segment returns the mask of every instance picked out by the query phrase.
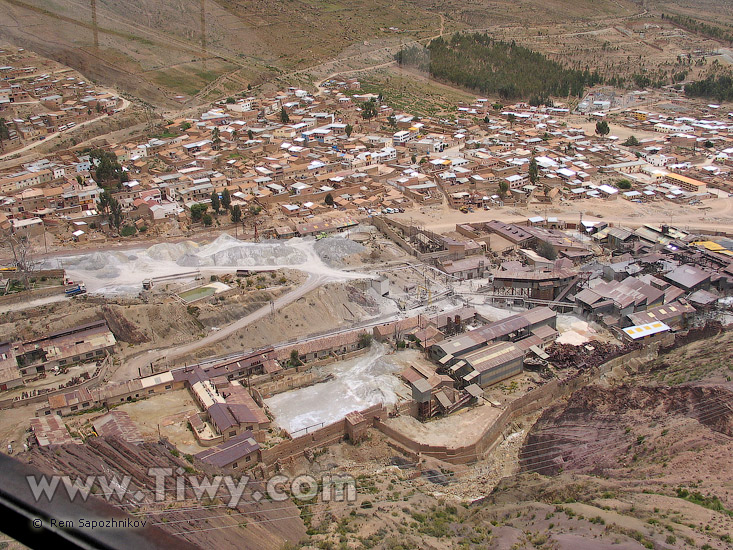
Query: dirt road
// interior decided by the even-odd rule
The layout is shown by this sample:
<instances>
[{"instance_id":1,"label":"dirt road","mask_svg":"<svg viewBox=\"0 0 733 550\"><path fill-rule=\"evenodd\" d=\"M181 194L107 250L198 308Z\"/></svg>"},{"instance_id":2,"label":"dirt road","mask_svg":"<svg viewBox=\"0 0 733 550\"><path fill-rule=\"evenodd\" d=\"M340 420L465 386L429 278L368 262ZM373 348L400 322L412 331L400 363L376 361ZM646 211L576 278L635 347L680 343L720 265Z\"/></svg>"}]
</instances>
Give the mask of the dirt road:
<instances>
[{"instance_id":1,"label":"dirt road","mask_svg":"<svg viewBox=\"0 0 733 550\"><path fill-rule=\"evenodd\" d=\"M110 380L121 381L133 379L139 376L140 369L158 360L171 360L188 354L198 349L220 341L232 335L239 330L269 315L273 310L278 310L331 280L328 276L316 274L310 274L305 282L298 287L274 300L273 306L268 304L228 325L215 332L211 332L205 337L189 344L162 349L152 350L127 360L112 376Z\"/></svg>"},{"instance_id":2,"label":"dirt road","mask_svg":"<svg viewBox=\"0 0 733 550\"><path fill-rule=\"evenodd\" d=\"M66 136L75 132L81 128L87 126L107 117L109 116L105 114L78 124L75 126L62 132L55 132L50 136L43 140L33 142L19 149L0 155L0 160L3 160L12 156L25 153L34 149L39 146L44 145L61 137ZM118 113L128 108L131 102L121 97L122 105L118 111Z\"/></svg>"}]
</instances>

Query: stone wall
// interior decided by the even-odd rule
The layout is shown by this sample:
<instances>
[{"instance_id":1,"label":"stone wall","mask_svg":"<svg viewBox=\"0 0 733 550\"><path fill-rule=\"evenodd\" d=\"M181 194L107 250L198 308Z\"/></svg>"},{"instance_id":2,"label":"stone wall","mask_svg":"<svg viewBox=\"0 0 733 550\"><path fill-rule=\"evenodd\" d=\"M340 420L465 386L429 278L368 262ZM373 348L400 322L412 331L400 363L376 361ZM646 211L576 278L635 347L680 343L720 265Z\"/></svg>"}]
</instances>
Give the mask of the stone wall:
<instances>
[{"instance_id":1,"label":"stone wall","mask_svg":"<svg viewBox=\"0 0 733 550\"><path fill-rule=\"evenodd\" d=\"M268 449L262 449L260 456L261 462L266 471L270 473L288 465L298 458L315 449L325 447L343 440L347 432L347 424L345 418L299 437L279 443ZM368 420L370 425L387 417L387 412L383 405L379 404L357 412Z\"/></svg>"},{"instance_id":2,"label":"stone wall","mask_svg":"<svg viewBox=\"0 0 733 550\"><path fill-rule=\"evenodd\" d=\"M385 424L380 420L375 421L375 427L409 451L439 459L454 464L465 464L477 461L499 443L504 432L513 421L523 416L539 410L583 387L614 368L635 361L646 361L654 359L662 342L658 342L651 346L636 350L607 362L596 368L581 372L570 378L562 381L553 380L513 401L476 441L459 447L450 447L420 443Z\"/></svg>"}]
</instances>

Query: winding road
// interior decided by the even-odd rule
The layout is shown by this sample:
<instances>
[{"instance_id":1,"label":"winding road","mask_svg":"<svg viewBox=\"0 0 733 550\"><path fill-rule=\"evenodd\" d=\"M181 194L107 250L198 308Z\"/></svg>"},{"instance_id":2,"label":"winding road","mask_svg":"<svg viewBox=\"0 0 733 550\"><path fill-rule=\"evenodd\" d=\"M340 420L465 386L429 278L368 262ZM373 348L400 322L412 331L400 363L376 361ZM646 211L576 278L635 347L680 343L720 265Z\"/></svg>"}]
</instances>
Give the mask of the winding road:
<instances>
[{"instance_id":1,"label":"winding road","mask_svg":"<svg viewBox=\"0 0 733 550\"><path fill-rule=\"evenodd\" d=\"M69 129L62 131L64 132L58 131L52 134L43 140L35 141L21 148L0 155L0 160L3 160L13 156L20 155L42 145L45 145L61 137L63 137L73 133L79 129L92 124L102 119L108 118L110 115L105 114L80 123ZM129 100L120 97L122 104L116 112L120 112L128 108L131 104ZM109 92L114 94L116 92Z\"/></svg>"},{"instance_id":2,"label":"winding road","mask_svg":"<svg viewBox=\"0 0 733 550\"><path fill-rule=\"evenodd\" d=\"M196 350L222 340L232 335L241 329L269 315L273 309L278 310L302 297L332 279L328 276L319 274L310 274L305 282L291 291L275 299L273 305L268 304L241 318L215 332L211 332L202 339L183 345L177 345L162 349L151 350L131 358L123 363L110 378L114 381L121 381L130 380L138 377L141 369L147 365L160 360L170 360L179 358Z\"/></svg>"}]
</instances>

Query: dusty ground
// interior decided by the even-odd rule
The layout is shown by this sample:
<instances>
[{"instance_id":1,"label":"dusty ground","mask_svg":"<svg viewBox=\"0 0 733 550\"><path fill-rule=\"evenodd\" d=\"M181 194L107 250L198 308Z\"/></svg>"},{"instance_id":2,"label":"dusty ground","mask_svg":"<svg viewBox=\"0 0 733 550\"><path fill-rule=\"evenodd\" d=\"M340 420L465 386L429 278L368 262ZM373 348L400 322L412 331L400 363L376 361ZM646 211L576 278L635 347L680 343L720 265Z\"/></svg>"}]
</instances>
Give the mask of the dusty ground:
<instances>
[{"instance_id":1,"label":"dusty ground","mask_svg":"<svg viewBox=\"0 0 733 550\"><path fill-rule=\"evenodd\" d=\"M119 409L128 413L146 439L153 441L158 440L159 434L167 438L183 452L193 454L204 449L197 442L189 427L186 419L189 414L200 411L198 407L191 396L189 390L181 389L150 397L136 402L120 405Z\"/></svg>"},{"instance_id":2,"label":"dusty ground","mask_svg":"<svg viewBox=\"0 0 733 550\"><path fill-rule=\"evenodd\" d=\"M488 221L494 219L506 222L523 222L532 216L555 216L566 221L577 223L582 212L584 220L601 219L634 228L647 224L654 224L658 225L671 223L683 229L691 227L703 229L733 231L733 197L706 199L702 206L711 208L704 210L686 205L673 204L667 201L657 201L652 203L640 204L620 199L609 201L598 199L586 199L563 203L558 203L547 206L530 204L527 208L507 207L465 214L459 211L451 209L445 204L408 209L405 213L390 215L404 222L419 219L420 225L433 231L442 232L455 229L456 224L472 222Z\"/></svg>"},{"instance_id":3,"label":"dusty ground","mask_svg":"<svg viewBox=\"0 0 733 550\"><path fill-rule=\"evenodd\" d=\"M16 452L20 449L30 433L29 419L35 416L35 411L39 404L32 404L21 407L3 410L0 416L0 448L4 452L6 452L8 444L12 444L13 448Z\"/></svg>"},{"instance_id":4,"label":"dusty ground","mask_svg":"<svg viewBox=\"0 0 733 550\"><path fill-rule=\"evenodd\" d=\"M67 368L67 372L56 375L51 370L47 373L45 378L33 382L29 382L24 386L13 389L3 393L3 398L9 398L20 397L22 393L32 393L34 390L39 391L43 389L55 389L69 382L72 378L80 376L85 373L92 374L96 368L96 363L85 363L87 364L75 365Z\"/></svg>"},{"instance_id":5,"label":"dusty ground","mask_svg":"<svg viewBox=\"0 0 733 550\"><path fill-rule=\"evenodd\" d=\"M391 427L421 443L437 445L458 446L462 445L469 441L474 441L479 437L487 425L492 424L502 411L487 404L470 409L462 409L453 415L433 420L429 422L421 422L410 416L404 416L388 419L385 423Z\"/></svg>"},{"instance_id":6,"label":"dusty ground","mask_svg":"<svg viewBox=\"0 0 733 550\"><path fill-rule=\"evenodd\" d=\"M226 340L200 349L195 352L195 357L204 358L291 340L325 331L349 327L359 321L378 316L380 312L379 305L371 296L364 292L364 286L357 283L342 284L334 283L316 289L281 309L254 324L239 330Z\"/></svg>"}]
</instances>

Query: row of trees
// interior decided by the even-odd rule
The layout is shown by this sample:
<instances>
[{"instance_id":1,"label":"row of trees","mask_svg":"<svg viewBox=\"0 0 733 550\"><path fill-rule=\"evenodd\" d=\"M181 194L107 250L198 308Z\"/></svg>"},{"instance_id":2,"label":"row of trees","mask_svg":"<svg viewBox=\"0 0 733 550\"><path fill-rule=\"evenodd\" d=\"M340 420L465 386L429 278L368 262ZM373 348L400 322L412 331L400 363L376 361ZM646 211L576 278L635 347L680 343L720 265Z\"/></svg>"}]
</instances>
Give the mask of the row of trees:
<instances>
[{"instance_id":1,"label":"row of trees","mask_svg":"<svg viewBox=\"0 0 733 550\"><path fill-rule=\"evenodd\" d=\"M412 46L397 53L395 57L399 64L416 67L439 79L443 79L484 94L497 94L504 99L512 100L529 97L536 103L551 96L582 96L586 87L602 82L600 75L587 69L583 70L569 69L539 53L519 45L513 41L509 43L493 39L486 34L477 33L469 34L456 33L448 39L440 37L431 41L427 48Z\"/></svg>"},{"instance_id":2,"label":"row of trees","mask_svg":"<svg viewBox=\"0 0 733 550\"><path fill-rule=\"evenodd\" d=\"M687 16L675 15L668 15L663 13L661 17L689 31L702 35L720 40L726 41L733 44L733 29L710 25L704 22Z\"/></svg>"},{"instance_id":3,"label":"row of trees","mask_svg":"<svg viewBox=\"0 0 733 550\"><path fill-rule=\"evenodd\" d=\"M220 196L215 190L211 196L211 207L214 214L217 215L228 212L232 222L236 224L241 222L244 216L244 212L239 205L232 205L231 196L228 189L224 189ZM208 205L202 204L197 204L192 206L190 210L191 216L193 222L201 222L208 227L213 224L213 217L208 212ZM249 207L249 214L255 216L261 212L262 207L254 204Z\"/></svg>"},{"instance_id":4,"label":"row of trees","mask_svg":"<svg viewBox=\"0 0 733 550\"><path fill-rule=\"evenodd\" d=\"M101 194L97 204L98 211L106 216L110 225L119 231L122 224L123 218L122 206L119 202L107 189Z\"/></svg>"}]
</instances>

